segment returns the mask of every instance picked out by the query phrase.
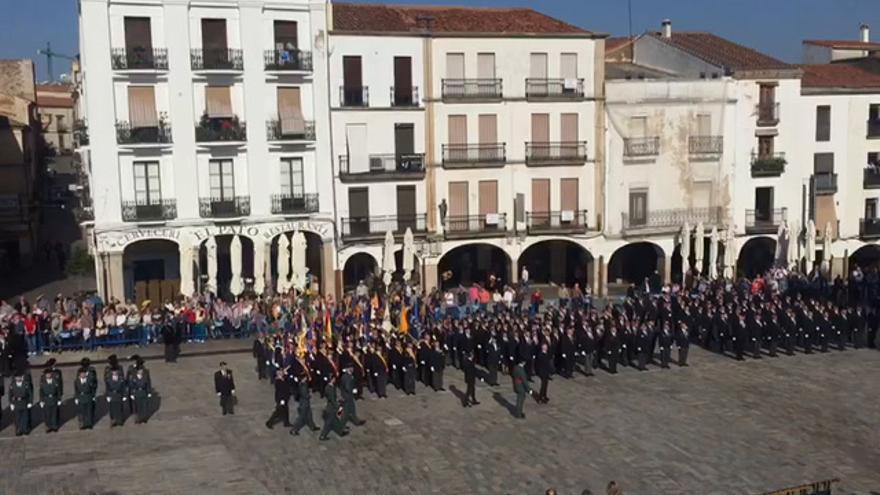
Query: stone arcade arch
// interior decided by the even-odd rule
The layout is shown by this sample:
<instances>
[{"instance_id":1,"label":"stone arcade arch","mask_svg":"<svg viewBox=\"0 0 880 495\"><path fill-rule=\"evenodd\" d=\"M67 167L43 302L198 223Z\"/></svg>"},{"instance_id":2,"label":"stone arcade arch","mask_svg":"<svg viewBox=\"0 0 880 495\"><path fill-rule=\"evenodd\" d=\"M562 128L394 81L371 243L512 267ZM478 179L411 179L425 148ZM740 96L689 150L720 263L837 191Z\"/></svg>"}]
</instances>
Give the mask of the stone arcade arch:
<instances>
[{"instance_id":1,"label":"stone arcade arch","mask_svg":"<svg viewBox=\"0 0 880 495\"><path fill-rule=\"evenodd\" d=\"M521 272L523 265L527 266L531 281L541 284L550 283L572 285L577 282L581 288L587 286L590 271L589 266L594 260L592 254L586 249L573 241L561 239L554 239L534 243L523 251L519 258L517 266L517 273Z\"/></svg>"},{"instance_id":2,"label":"stone arcade arch","mask_svg":"<svg viewBox=\"0 0 880 495\"><path fill-rule=\"evenodd\" d=\"M444 288L461 284L468 285L476 282L487 283L490 274L494 274L503 284L511 281L511 259L505 251L497 246L485 243L469 243L450 250L441 257L438 264L438 286Z\"/></svg>"}]
</instances>

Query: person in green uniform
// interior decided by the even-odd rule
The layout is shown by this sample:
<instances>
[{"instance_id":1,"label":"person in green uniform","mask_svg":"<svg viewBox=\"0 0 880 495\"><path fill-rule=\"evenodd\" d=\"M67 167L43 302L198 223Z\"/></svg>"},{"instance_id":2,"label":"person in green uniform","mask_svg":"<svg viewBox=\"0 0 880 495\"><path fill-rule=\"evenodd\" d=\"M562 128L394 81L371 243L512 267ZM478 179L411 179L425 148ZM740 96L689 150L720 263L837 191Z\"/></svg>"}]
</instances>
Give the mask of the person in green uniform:
<instances>
[{"instance_id":1,"label":"person in green uniform","mask_svg":"<svg viewBox=\"0 0 880 495\"><path fill-rule=\"evenodd\" d=\"M92 378L88 368L80 368L78 377L74 383L74 400L77 407L80 429L91 429L94 424L94 416L97 384Z\"/></svg>"},{"instance_id":2,"label":"person in green uniform","mask_svg":"<svg viewBox=\"0 0 880 495\"><path fill-rule=\"evenodd\" d=\"M18 372L15 376L10 386L9 394L10 408L14 415L16 431L16 436L28 435L30 431L30 410L32 406L32 394L31 389L26 382L23 373Z\"/></svg>"},{"instance_id":3,"label":"person in green uniform","mask_svg":"<svg viewBox=\"0 0 880 495\"><path fill-rule=\"evenodd\" d=\"M128 398L127 386L125 382L122 378L122 373L121 369L113 368L110 372L107 382L105 384L105 394L111 421L111 427L120 426L124 423L124 405Z\"/></svg>"},{"instance_id":4,"label":"person in green uniform","mask_svg":"<svg viewBox=\"0 0 880 495\"><path fill-rule=\"evenodd\" d=\"M529 386L527 376L524 367L524 360L519 360L514 368L512 372L513 387L517 397L514 414L516 418L524 419L525 415L523 410L526 394L532 395L532 391Z\"/></svg>"},{"instance_id":5,"label":"person in green uniform","mask_svg":"<svg viewBox=\"0 0 880 495\"><path fill-rule=\"evenodd\" d=\"M305 426L308 426L310 430L315 431L319 430L314 421L311 409L309 383L307 378L304 374L296 380L297 384L297 394L299 398L297 409L297 416L292 426L290 433L292 435L298 435L300 430Z\"/></svg>"},{"instance_id":6,"label":"person in green uniform","mask_svg":"<svg viewBox=\"0 0 880 495\"><path fill-rule=\"evenodd\" d=\"M345 422L344 407L337 401L335 377L331 376L324 390L324 395L326 399L326 405L322 415L324 424L319 437L320 441L325 441L329 439L329 433L334 430L340 437L345 436L349 433L349 429L345 427Z\"/></svg>"},{"instance_id":7,"label":"person in green uniform","mask_svg":"<svg viewBox=\"0 0 880 495\"><path fill-rule=\"evenodd\" d=\"M60 411L62 392L61 394L62 386L59 379L57 381L57 374L52 368L47 366L44 371L41 381L40 388L40 406L42 411L47 433L57 432L60 427Z\"/></svg>"},{"instance_id":8,"label":"person in green uniform","mask_svg":"<svg viewBox=\"0 0 880 495\"><path fill-rule=\"evenodd\" d=\"M353 369L347 366L343 371L340 381L340 390L342 395L345 424L349 422L357 426L363 425L367 421L358 418L356 410L355 397L355 383L353 375Z\"/></svg>"},{"instance_id":9,"label":"person in green uniform","mask_svg":"<svg viewBox=\"0 0 880 495\"><path fill-rule=\"evenodd\" d=\"M132 401L134 405L134 413L136 416L136 424L146 423L149 416L149 400L152 396L151 384L146 374L146 370L142 368L138 368L135 372L133 377L129 384L129 397Z\"/></svg>"}]
</instances>

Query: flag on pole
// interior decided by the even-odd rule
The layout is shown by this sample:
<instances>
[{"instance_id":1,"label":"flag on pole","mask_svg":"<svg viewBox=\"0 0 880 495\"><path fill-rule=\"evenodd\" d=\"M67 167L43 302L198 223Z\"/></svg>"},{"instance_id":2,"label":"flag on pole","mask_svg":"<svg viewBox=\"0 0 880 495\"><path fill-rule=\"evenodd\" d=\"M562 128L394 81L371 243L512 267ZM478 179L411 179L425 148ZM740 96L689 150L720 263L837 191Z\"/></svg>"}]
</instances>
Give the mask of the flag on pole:
<instances>
[{"instance_id":1,"label":"flag on pole","mask_svg":"<svg viewBox=\"0 0 880 495\"><path fill-rule=\"evenodd\" d=\"M401 310L400 316L399 331L404 334L409 334L409 330L408 315L409 311L407 307L403 306Z\"/></svg>"},{"instance_id":2,"label":"flag on pole","mask_svg":"<svg viewBox=\"0 0 880 495\"><path fill-rule=\"evenodd\" d=\"M332 336L333 332L332 327L332 322L330 310L326 308L324 316L324 329L325 341L332 341Z\"/></svg>"}]
</instances>

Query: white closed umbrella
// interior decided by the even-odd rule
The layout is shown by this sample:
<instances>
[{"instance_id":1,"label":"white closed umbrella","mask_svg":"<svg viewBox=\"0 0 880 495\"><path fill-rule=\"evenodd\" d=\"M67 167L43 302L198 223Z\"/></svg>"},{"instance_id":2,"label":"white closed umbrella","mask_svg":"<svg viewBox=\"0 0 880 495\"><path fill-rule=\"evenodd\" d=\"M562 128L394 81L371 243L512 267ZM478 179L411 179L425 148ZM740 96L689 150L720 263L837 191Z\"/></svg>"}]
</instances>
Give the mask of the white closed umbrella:
<instances>
[{"instance_id":1,"label":"white closed umbrella","mask_svg":"<svg viewBox=\"0 0 880 495\"><path fill-rule=\"evenodd\" d=\"M234 296L239 296L243 291L243 286L241 273L242 269L242 245L240 236L234 235L230 244L230 266L231 270L230 291Z\"/></svg>"},{"instance_id":2,"label":"white closed umbrella","mask_svg":"<svg viewBox=\"0 0 880 495\"><path fill-rule=\"evenodd\" d=\"M281 294L286 293L289 287L288 282L288 274L290 270L290 262L289 241L285 232L279 236L278 244L277 259L277 269L278 277L276 281L276 293Z\"/></svg>"},{"instance_id":3,"label":"white closed umbrella","mask_svg":"<svg viewBox=\"0 0 880 495\"><path fill-rule=\"evenodd\" d=\"M826 275L830 275L831 250L832 236L832 227L830 222L827 222L825 228L823 239L823 253L822 270Z\"/></svg>"},{"instance_id":4,"label":"white closed umbrella","mask_svg":"<svg viewBox=\"0 0 880 495\"><path fill-rule=\"evenodd\" d=\"M733 279L735 274L736 254L736 242L734 228L732 225L728 230L725 245L724 268L724 278Z\"/></svg>"},{"instance_id":5,"label":"white closed umbrella","mask_svg":"<svg viewBox=\"0 0 880 495\"><path fill-rule=\"evenodd\" d=\"M719 240L717 226L713 226L710 236L709 256L708 276L711 280L717 278L718 272L717 268L718 256L718 244Z\"/></svg>"},{"instance_id":6,"label":"white closed umbrella","mask_svg":"<svg viewBox=\"0 0 880 495\"><path fill-rule=\"evenodd\" d=\"M297 290L301 291L305 289L307 272L306 261L306 256L307 242L305 236L302 232L298 231L293 234L291 242L292 269L291 280L292 284Z\"/></svg>"},{"instance_id":7,"label":"white closed umbrella","mask_svg":"<svg viewBox=\"0 0 880 495\"><path fill-rule=\"evenodd\" d=\"M680 233L680 253L682 260L682 286L685 282L685 277L689 267L690 245L690 226L688 222L685 222Z\"/></svg>"},{"instance_id":8,"label":"white closed umbrella","mask_svg":"<svg viewBox=\"0 0 880 495\"><path fill-rule=\"evenodd\" d=\"M815 262L816 240L816 230L814 221L812 219L808 222L805 243L805 247L806 251L805 255L806 263L805 270L808 272L812 270L813 265Z\"/></svg>"},{"instance_id":9,"label":"white closed umbrella","mask_svg":"<svg viewBox=\"0 0 880 495\"><path fill-rule=\"evenodd\" d=\"M695 266L698 271L702 274L703 270L704 248L704 226L702 222L698 222L695 233Z\"/></svg>"},{"instance_id":10,"label":"white closed umbrella","mask_svg":"<svg viewBox=\"0 0 880 495\"><path fill-rule=\"evenodd\" d=\"M185 238L180 241L179 249L180 293L188 298L192 296L194 292L193 271L193 250L188 238Z\"/></svg>"},{"instance_id":11,"label":"white closed umbrella","mask_svg":"<svg viewBox=\"0 0 880 495\"><path fill-rule=\"evenodd\" d=\"M776 243L776 247L774 259L774 264L778 266L782 264L785 257L785 249L784 240L785 230L786 226L784 222L779 225L777 233Z\"/></svg>"},{"instance_id":12,"label":"white closed umbrella","mask_svg":"<svg viewBox=\"0 0 880 495\"><path fill-rule=\"evenodd\" d=\"M265 285L266 279L265 275L266 271L266 243L263 238L258 237L253 240L254 258L254 292L258 295L262 294L265 290L266 284Z\"/></svg>"},{"instance_id":13,"label":"white closed umbrella","mask_svg":"<svg viewBox=\"0 0 880 495\"><path fill-rule=\"evenodd\" d=\"M389 229L386 233L383 249L383 258L382 269L384 273L383 280L386 286L390 285L391 275L395 270L395 256L394 258L395 242L392 232Z\"/></svg>"},{"instance_id":14,"label":"white closed umbrella","mask_svg":"<svg viewBox=\"0 0 880 495\"><path fill-rule=\"evenodd\" d=\"M786 253L786 261L787 259L786 267L791 270L797 263L797 250L799 242L796 236L794 236L790 227L785 220Z\"/></svg>"},{"instance_id":15,"label":"white closed umbrella","mask_svg":"<svg viewBox=\"0 0 880 495\"><path fill-rule=\"evenodd\" d=\"M217 290L216 282L217 266L217 245L213 236L206 241L207 261L207 274L208 276L205 289L209 292L216 294Z\"/></svg>"},{"instance_id":16,"label":"white closed umbrella","mask_svg":"<svg viewBox=\"0 0 880 495\"><path fill-rule=\"evenodd\" d=\"M409 281L412 275L412 271L414 270L414 237L411 228L407 227L404 237L402 256L402 260L403 278L405 281Z\"/></svg>"}]
</instances>

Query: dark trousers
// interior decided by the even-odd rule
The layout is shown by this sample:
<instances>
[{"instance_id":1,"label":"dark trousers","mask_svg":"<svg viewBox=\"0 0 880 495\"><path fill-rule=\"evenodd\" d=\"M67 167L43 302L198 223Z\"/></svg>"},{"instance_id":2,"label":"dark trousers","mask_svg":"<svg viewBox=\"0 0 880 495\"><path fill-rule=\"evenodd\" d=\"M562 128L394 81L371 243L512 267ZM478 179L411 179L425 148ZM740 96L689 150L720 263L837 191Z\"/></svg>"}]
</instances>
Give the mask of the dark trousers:
<instances>
[{"instance_id":1,"label":"dark trousers","mask_svg":"<svg viewBox=\"0 0 880 495\"><path fill-rule=\"evenodd\" d=\"M46 402L43 408L43 420L46 425L47 430L53 431L58 429L60 426L60 410L55 399L53 399L49 402Z\"/></svg>"},{"instance_id":2,"label":"dark trousers","mask_svg":"<svg viewBox=\"0 0 880 495\"><path fill-rule=\"evenodd\" d=\"M608 365L608 369L610 373L615 374L617 373L617 363L618 357L616 352L608 352L607 355Z\"/></svg>"},{"instance_id":3,"label":"dark trousers","mask_svg":"<svg viewBox=\"0 0 880 495\"><path fill-rule=\"evenodd\" d=\"M297 412L297 417L292 426L293 432L299 432L303 427L307 426L312 430L317 430L318 428L314 422L310 402L301 402L298 407Z\"/></svg>"},{"instance_id":4,"label":"dark trousers","mask_svg":"<svg viewBox=\"0 0 880 495\"><path fill-rule=\"evenodd\" d=\"M89 397L79 397L78 414L81 428L92 428L94 421L94 401Z\"/></svg>"},{"instance_id":5,"label":"dark trousers","mask_svg":"<svg viewBox=\"0 0 880 495\"><path fill-rule=\"evenodd\" d=\"M647 351L643 351L639 353L638 358L638 369L642 371L646 370L646 366L648 361L648 355Z\"/></svg>"},{"instance_id":6,"label":"dark trousers","mask_svg":"<svg viewBox=\"0 0 880 495\"><path fill-rule=\"evenodd\" d=\"M540 377L540 386L538 400L541 401L547 401L550 399L547 397L548 385L549 381L547 377Z\"/></svg>"},{"instance_id":7,"label":"dark trousers","mask_svg":"<svg viewBox=\"0 0 880 495\"><path fill-rule=\"evenodd\" d=\"M477 401L475 395L475 380L471 379L466 381L466 393L465 402L476 403Z\"/></svg>"},{"instance_id":8,"label":"dark trousers","mask_svg":"<svg viewBox=\"0 0 880 495\"><path fill-rule=\"evenodd\" d=\"M14 418L16 430L16 435L27 435L30 431L30 410L28 409L26 404L17 407L14 412Z\"/></svg>"},{"instance_id":9,"label":"dark trousers","mask_svg":"<svg viewBox=\"0 0 880 495\"><path fill-rule=\"evenodd\" d=\"M671 360L671 347L660 347L661 368L669 368L669 364Z\"/></svg>"},{"instance_id":10,"label":"dark trousers","mask_svg":"<svg viewBox=\"0 0 880 495\"><path fill-rule=\"evenodd\" d=\"M487 366L487 381L489 385L494 386L498 385L498 364L491 364Z\"/></svg>"},{"instance_id":11,"label":"dark trousers","mask_svg":"<svg viewBox=\"0 0 880 495\"><path fill-rule=\"evenodd\" d=\"M752 345L753 357L756 358L761 358L761 340L758 338L754 338L756 339L752 339Z\"/></svg>"},{"instance_id":12,"label":"dark trousers","mask_svg":"<svg viewBox=\"0 0 880 495\"><path fill-rule=\"evenodd\" d=\"M678 346L678 366L687 366L687 361L689 346Z\"/></svg>"},{"instance_id":13,"label":"dark trousers","mask_svg":"<svg viewBox=\"0 0 880 495\"><path fill-rule=\"evenodd\" d=\"M769 352L771 356L776 357L777 353L778 342L776 338L772 338L769 342Z\"/></svg>"},{"instance_id":14,"label":"dark trousers","mask_svg":"<svg viewBox=\"0 0 880 495\"><path fill-rule=\"evenodd\" d=\"M524 417L524 412L525 392L517 393L515 408L515 416L519 418Z\"/></svg>"},{"instance_id":15,"label":"dark trousers","mask_svg":"<svg viewBox=\"0 0 880 495\"><path fill-rule=\"evenodd\" d=\"M337 416L335 411L331 410L325 410L323 418L324 422L320 435L321 438L327 438L327 437L331 431L335 431L338 435L342 435L345 429L345 422Z\"/></svg>"},{"instance_id":16,"label":"dark trousers","mask_svg":"<svg viewBox=\"0 0 880 495\"><path fill-rule=\"evenodd\" d=\"M136 423L145 423L149 415L149 400L146 394L139 394L135 396L134 403L134 411L137 417Z\"/></svg>"},{"instance_id":17,"label":"dark trousers","mask_svg":"<svg viewBox=\"0 0 880 495\"><path fill-rule=\"evenodd\" d=\"M413 395L415 394L415 384L416 380L415 371L412 367L407 367L404 373L403 387L406 394Z\"/></svg>"},{"instance_id":18,"label":"dark trousers","mask_svg":"<svg viewBox=\"0 0 880 495\"><path fill-rule=\"evenodd\" d=\"M432 388L436 391L443 390L443 370L437 370L432 372L431 373L431 382Z\"/></svg>"},{"instance_id":19,"label":"dark trousers","mask_svg":"<svg viewBox=\"0 0 880 495\"><path fill-rule=\"evenodd\" d=\"M172 362L176 361L176 357L174 351L174 345L170 343L164 343L164 358L166 362Z\"/></svg>"},{"instance_id":20,"label":"dark trousers","mask_svg":"<svg viewBox=\"0 0 880 495\"><path fill-rule=\"evenodd\" d=\"M268 420L266 424L270 427L279 421L282 421L283 425L287 427L291 426L289 418L289 409L287 401L283 405L278 401L274 410L272 414Z\"/></svg>"},{"instance_id":21,"label":"dark trousers","mask_svg":"<svg viewBox=\"0 0 880 495\"><path fill-rule=\"evenodd\" d=\"M378 373L374 375L375 387L376 395L381 398L387 397L387 386L388 376L383 373Z\"/></svg>"},{"instance_id":22,"label":"dark trousers","mask_svg":"<svg viewBox=\"0 0 880 495\"><path fill-rule=\"evenodd\" d=\"M123 411L123 404L121 398L113 398L108 404L109 415L110 415L112 425L122 425L124 420Z\"/></svg>"},{"instance_id":23,"label":"dark trousers","mask_svg":"<svg viewBox=\"0 0 880 495\"><path fill-rule=\"evenodd\" d=\"M230 394L225 394L220 396L220 404L223 415L234 414L234 397Z\"/></svg>"}]
</instances>

